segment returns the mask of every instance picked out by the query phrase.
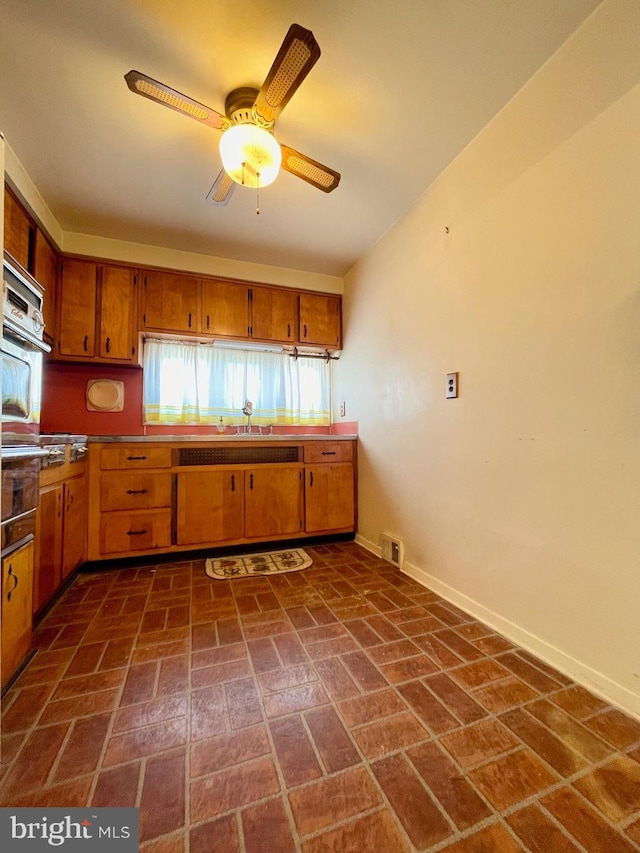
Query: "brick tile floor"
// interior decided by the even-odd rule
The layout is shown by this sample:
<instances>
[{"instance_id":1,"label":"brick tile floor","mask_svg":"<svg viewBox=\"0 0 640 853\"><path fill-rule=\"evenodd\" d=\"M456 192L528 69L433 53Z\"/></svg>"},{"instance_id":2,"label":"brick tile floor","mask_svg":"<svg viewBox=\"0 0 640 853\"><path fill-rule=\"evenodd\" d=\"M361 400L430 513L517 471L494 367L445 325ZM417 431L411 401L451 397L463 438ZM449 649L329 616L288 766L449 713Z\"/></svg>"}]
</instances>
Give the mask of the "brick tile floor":
<instances>
[{"instance_id":1,"label":"brick tile floor","mask_svg":"<svg viewBox=\"0 0 640 853\"><path fill-rule=\"evenodd\" d=\"M150 853L342 853L424 851L455 853L624 853L640 849L640 725L352 542L309 548L315 564L301 573L217 582L206 577L203 560L80 574L36 630L37 653L3 700L0 804L39 806L139 806L141 849Z\"/></svg>"}]
</instances>

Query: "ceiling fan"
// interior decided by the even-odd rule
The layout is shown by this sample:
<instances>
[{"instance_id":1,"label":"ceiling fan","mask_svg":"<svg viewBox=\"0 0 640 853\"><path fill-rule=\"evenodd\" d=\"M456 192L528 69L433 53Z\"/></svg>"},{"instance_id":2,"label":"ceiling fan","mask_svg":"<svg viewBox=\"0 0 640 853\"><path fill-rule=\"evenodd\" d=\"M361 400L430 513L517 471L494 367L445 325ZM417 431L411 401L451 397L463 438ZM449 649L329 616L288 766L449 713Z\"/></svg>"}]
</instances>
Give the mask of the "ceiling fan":
<instances>
[{"instance_id":1,"label":"ceiling fan","mask_svg":"<svg viewBox=\"0 0 640 853\"><path fill-rule=\"evenodd\" d=\"M225 115L133 69L124 76L131 91L177 111L213 128L223 131L220 146L223 167L207 196L207 200L216 205L227 204L237 184L259 189L273 182L278 174L280 167L326 193L330 192L338 186L341 177L338 172L285 145L280 145L273 135L276 120L318 59L321 52L312 32L296 24L292 24L287 33L270 70L260 90L248 87L233 89L225 100Z\"/></svg>"}]
</instances>

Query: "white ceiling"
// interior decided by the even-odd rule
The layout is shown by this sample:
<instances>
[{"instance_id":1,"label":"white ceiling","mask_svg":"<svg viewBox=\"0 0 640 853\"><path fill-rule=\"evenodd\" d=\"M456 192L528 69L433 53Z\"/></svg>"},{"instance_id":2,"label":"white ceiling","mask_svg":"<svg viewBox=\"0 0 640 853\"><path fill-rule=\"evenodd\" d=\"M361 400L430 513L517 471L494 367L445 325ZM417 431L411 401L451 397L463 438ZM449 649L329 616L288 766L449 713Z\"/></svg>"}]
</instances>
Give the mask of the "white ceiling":
<instances>
[{"instance_id":1,"label":"white ceiling","mask_svg":"<svg viewBox=\"0 0 640 853\"><path fill-rule=\"evenodd\" d=\"M601 0L179 0L2 0L0 35L0 129L65 232L77 232L338 276L343 275L405 212L438 175L599 4ZM289 26L293 21L313 31L323 53L278 120L276 138L342 173L341 185L328 196L286 172L261 193L261 214L256 217L254 191L238 188L227 207L216 208L204 199L220 167L218 132L130 92L122 77L134 68L222 112L227 92L242 85L261 86Z\"/></svg>"}]
</instances>

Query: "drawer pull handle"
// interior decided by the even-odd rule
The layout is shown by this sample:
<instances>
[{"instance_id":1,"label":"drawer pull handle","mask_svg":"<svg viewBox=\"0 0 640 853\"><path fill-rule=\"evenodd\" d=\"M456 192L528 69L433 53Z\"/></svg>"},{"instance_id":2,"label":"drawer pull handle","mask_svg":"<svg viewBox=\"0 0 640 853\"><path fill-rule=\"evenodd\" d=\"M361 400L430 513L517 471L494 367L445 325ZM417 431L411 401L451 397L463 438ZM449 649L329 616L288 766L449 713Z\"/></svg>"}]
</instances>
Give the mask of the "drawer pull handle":
<instances>
[{"instance_id":1,"label":"drawer pull handle","mask_svg":"<svg viewBox=\"0 0 640 853\"><path fill-rule=\"evenodd\" d=\"M110 353L111 348L110 345L110 337L107 337L106 340L106 352L109 353Z\"/></svg>"},{"instance_id":2,"label":"drawer pull handle","mask_svg":"<svg viewBox=\"0 0 640 853\"><path fill-rule=\"evenodd\" d=\"M147 533L148 532L145 528L141 530L131 530L127 531L126 535L133 536L143 535Z\"/></svg>"},{"instance_id":3,"label":"drawer pull handle","mask_svg":"<svg viewBox=\"0 0 640 853\"><path fill-rule=\"evenodd\" d=\"M192 326L192 315L190 312L188 315L188 327L191 328Z\"/></svg>"},{"instance_id":4,"label":"drawer pull handle","mask_svg":"<svg viewBox=\"0 0 640 853\"><path fill-rule=\"evenodd\" d=\"M235 475L232 474L231 477L231 491L234 492L235 490Z\"/></svg>"},{"instance_id":5,"label":"drawer pull handle","mask_svg":"<svg viewBox=\"0 0 640 853\"><path fill-rule=\"evenodd\" d=\"M83 341L83 348L84 352L87 352L88 350L88 335L85 335Z\"/></svg>"},{"instance_id":6,"label":"drawer pull handle","mask_svg":"<svg viewBox=\"0 0 640 853\"><path fill-rule=\"evenodd\" d=\"M129 461L142 461L147 459L147 456L144 455L140 456L132 456L130 455L125 458Z\"/></svg>"},{"instance_id":7,"label":"drawer pull handle","mask_svg":"<svg viewBox=\"0 0 640 853\"><path fill-rule=\"evenodd\" d=\"M145 488L137 490L132 490L130 489L126 491L126 494L130 495L143 494L147 494L148 490Z\"/></svg>"},{"instance_id":8,"label":"drawer pull handle","mask_svg":"<svg viewBox=\"0 0 640 853\"><path fill-rule=\"evenodd\" d=\"M210 327L210 315L207 315L206 318L206 327L208 331Z\"/></svg>"},{"instance_id":9,"label":"drawer pull handle","mask_svg":"<svg viewBox=\"0 0 640 853\"><path fill-rule=\"evenodd\" d=\"M254 482L254 476L252 472L250 475L250 490L253 490Z\"/></svg>"},{"instance_id":10,"label":"drawer pull handle","mask_svg":"<svg viewBox=\"0 0 640 853\"><path fill-rule=\"evenodd\" d=\"M336 455L336 451L323 451L322 450L321 455L326 456L334 456Z\"/></svg>"},{"instance_id":11,"label":"drawer pull handle","mask_svg":"<svg viewBox=\"0 0 640 853\"><path fill-rule=\"evenodd\" d=\"M310 471L310 480L309 484L311 488L313 485L313 473L314 472Z\"/></svg>"},{"instance_id":12,"label":"drawer pull handle","mask_svg":"<svg viewBox=\"0 0 640 853\"><path fill-rule=\"evenodd\" d=\"M10 601L13 591L17 588L18 584L18 576L14 573L13 568L11 563L9 566L8 575L14 579L14 585L11 590L8 591L7 596L7 601Z\"/></svg>"}]
</instances>

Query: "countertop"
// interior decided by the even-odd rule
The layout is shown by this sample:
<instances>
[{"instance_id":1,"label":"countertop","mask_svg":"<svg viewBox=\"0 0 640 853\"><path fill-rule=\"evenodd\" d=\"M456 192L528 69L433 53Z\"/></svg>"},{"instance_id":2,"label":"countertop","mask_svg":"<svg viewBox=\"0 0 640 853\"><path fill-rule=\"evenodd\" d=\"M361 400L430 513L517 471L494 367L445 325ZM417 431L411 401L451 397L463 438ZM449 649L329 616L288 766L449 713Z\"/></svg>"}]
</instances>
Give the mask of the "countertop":
<instances>
[{"instance_id":1,"label":"countertop","mask_svg":"<svg viewBox=\"0 0 640 853\"><path fill-rule=\"evenodd\" d=\"M220 435L216 434L206 435L154 435L142 436L138 435L130 436L111 435L99 436L88 436L87 443L106 443L117 442L122 443L155 442L183 443L192 442L238 443L253 442L286 442L341 441L358 439L356 434L341 434L337 435L319 434L289 434L261 435L254 433L250 435Z\"/></svg>"}]
</instances>

